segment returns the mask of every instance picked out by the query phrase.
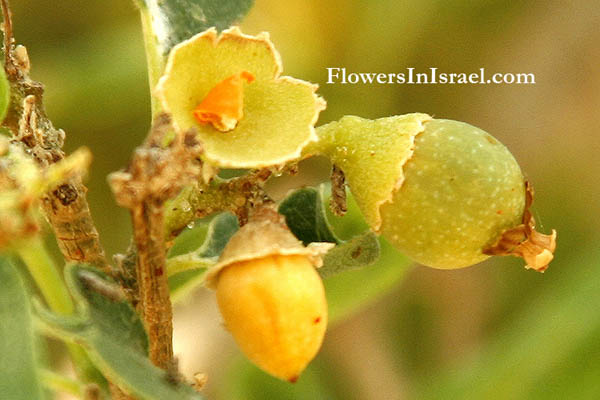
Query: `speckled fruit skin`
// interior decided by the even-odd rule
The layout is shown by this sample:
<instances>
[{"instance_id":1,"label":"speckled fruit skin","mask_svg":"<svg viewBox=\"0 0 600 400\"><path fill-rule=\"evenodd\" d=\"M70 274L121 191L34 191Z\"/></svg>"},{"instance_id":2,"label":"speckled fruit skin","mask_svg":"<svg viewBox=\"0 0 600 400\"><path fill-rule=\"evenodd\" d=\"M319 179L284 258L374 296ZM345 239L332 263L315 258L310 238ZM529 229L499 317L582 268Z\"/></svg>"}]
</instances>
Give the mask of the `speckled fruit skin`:
<instances>
[{"instance_id":1,"label":"speckled fruit skin","mask_svg":"<svg viewBox=\"0 0 600 400\"><path fill-rule=\"evenodd\" d=\"M246 356L263 370L283 380L295 382L302 371L317 353L322 343L327 323L327 307L323 284L313 265L305 255L272 255L267 257L236 263L226 267L219 273L217 285L217 301L226 326Z\"/></svg>"},{"instance_id":2,"label":"speckled fruit skin","mask_svg":"<svg viewBox=\"0 0 600 400\"><path fill-rule=\"evenodd\" d=\"M434 268L451 269L472 265L487 258L481 251L496 241L504 230L517 226L521 223L525 205L525 192L524 179L518 164L506 147L486 132L466 123L448 120L430 120L425 125L425 130L416 136L413 156L403 166L405 179L402 185L393 195L392 201L383 204L380 209L382 218L381 234L397 248L415 261Z\"/></svg>"}]
</instances>

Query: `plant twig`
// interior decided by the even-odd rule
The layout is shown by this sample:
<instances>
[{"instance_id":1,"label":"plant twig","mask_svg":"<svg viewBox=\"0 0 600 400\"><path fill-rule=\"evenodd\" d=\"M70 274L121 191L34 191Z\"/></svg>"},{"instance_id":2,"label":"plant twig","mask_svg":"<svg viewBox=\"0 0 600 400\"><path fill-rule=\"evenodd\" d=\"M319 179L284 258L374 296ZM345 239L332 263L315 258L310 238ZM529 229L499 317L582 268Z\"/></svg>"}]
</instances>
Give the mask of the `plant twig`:
<instances>
[{"instance_id":1,"label":"plant twig","mask_svg":"<svg viewBox=\"0 0 600 400\"><path fill-rule=\"evenodd\" d=\"M3 19L5 70L10 86L10 106L2 125L10 130L16 143L20 143L38 164L44 168L63 159L65 155L62 150L65 134L61 129L56 129L46 115L43 104L44 86L40 83L29 78L30 64L25 47L18 45L15 49L10 7L7 0L1 0ZM42 196L42 207L45 215L53 230L61 251L67 261L84 262L97 266L109 275L113 272L105 257L89 208L86 197L87 188L83 184L80 176L75 176ZM82 349L73 345L70 351L75 365L90 362ZM115 400L128 398L114 384L109 384ZM91 374L98 374L97 369L82 372L86 378Z\"/></svg>"},{"instance_id":2,"label":"plant twig","mask_svg":"<svg viewBox=\"0 0 600 400\"><path fill-rule=\"evenodd\" d=\"M170 239L176 236L194 219L205 217L220 211L232 211L238 218L243 226L247 221L249 210L255 207L273 202L263 188L265 183L273 174L273 170L268 168L254 171L240 177L224 180L217 177L208 185L193 184L186 187L172 200L166 204L165 227L165 234Z\"/></svg>"},{"instance_id":3,"label":"plant twig","mask_svg":"<svg viewBox=\"0 0 600 400\"><path fill-rule=\"evenodd\" d=\"M109 180L118 204L130 210L134 231L135 252L137 251L136 266L138 291L134 300L145 324L149 336L151 361L156 365L167 370L172 362L172 313L166 269L166 249L164 233L164 202L179 192L182 186L197 180L201 172L199 157L202 148L195 138L195 134L191 132L183 137L178 134L168 147L162 147L164 137L170 133L170 118L164 113L156 117L150 133L145 143L134 152L133 158L127 170L111 174Z\"/></svg>"},{"instance_id":4,"label":"plant twig","mask_svg":"<svg viewBox=\"0 0 600 400\"><path fill-rule=\"evenodd\" d=\"M11 55L13 47L12 21L11 11L8 5L8 0L1 0L4 26L3 25L4 38L4 42L3 47L5 60L4 61L5 68L13 68Z\"/></svg>"},{"instance_id":5,"label":"plant twig","mask_svg":"<svg viewBox=\"0 0 600 400\"><path fill-rule=\"evenodd\" d=\"M7 0L2 0L1 4L4 18L4 36L5 68L11 88L11 104L3 124L13 133L14 141L21 144L40 166L45 168L63 159L65 155L62 150L65 134L61 129L56 129L46 115L43 104L44 85L29 78L29 62L25 48L21 46L14 47L14 42L10 9ZM44 213L56 236L61 252L68 261L85 262L96 266L110 274L112 271L106 260L103 249L99 241L99 236L92 219L86 198L87 190L79 176L74 176L42 197L42 206Z\"/></svg>"},{"instance_id":6,"label":"plant twig","mask_svg":"<svg viewBox=\"0 0 600 400\"><path fill-rule=\"evenodd\" d=\"M162 368L166 368L173 355L172 348L172 314L166 270L166 249L162 233L163 219L163 211L161 203L153 199L144 202L131 210L134 229L134 237L137 247L139 298L144 320L150 339L150 358L154 364Z\"/></svg>"}]
</instances>

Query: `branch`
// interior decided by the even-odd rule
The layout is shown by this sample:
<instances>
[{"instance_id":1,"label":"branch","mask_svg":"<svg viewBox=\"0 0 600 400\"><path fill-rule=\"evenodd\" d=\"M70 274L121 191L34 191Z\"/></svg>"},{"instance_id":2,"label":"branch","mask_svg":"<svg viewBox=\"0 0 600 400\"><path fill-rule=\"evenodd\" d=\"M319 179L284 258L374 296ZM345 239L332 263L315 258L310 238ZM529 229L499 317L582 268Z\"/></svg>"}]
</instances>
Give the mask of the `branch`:
<instances>
[{"instance_id":1,"label":"branch","mask_svg":"<svg viewBox=\"0 0 600 400\"><path fill-rule=\"evenodd\" d=\"M56 129L47 117L43 104L44 86L40 83L29 78L30 63L25 46L14 46L11 11L7 0L1 0L0 5L3 13L4 51L4 66L11 91L11 99L9 109L2 125L9 129L13 136L13 142L20 144L43 169L64 159L65 155L62 150L65 134L61 129ZM86 197L87 189L83 184L78 174L42 196L42 209L55 235L61 252L67 261L90 263L112 276L113 270L108 263L89 209ZM129 398L110 382L111 393L116 400Z\"/></svg>"},{"instance_id":2,"label":"branch","mask_svg":"<svg viewBox=\"0 0 600 400\"><path fill-rule=\"evenodd\" d=\"M3 51L4 49L5 63L4 61L5 68L12 68L12 62L11 55L13 47L12 21L11 12L7 0L2 0L1 2L3 17L4 24L3 28L4 36Z\"/></svg>"},{"instance_id":3,"label":"branch","mask_svg":"<svg viewBox=\"0 0 600 400\"><path fill-rule=\"evenodd\" d=\"M4 22L4 37L5 69L11 88L11 104L3 124L13 133L13 142L20 144L43 169L63 159L65 155L62 150L65 134L61 129L56 129L46 115L43 104L44 85L29 78L29 61L25 47L13 45L11 14L7 0L1 0ZM61 251L66 260L92 264L111 274L111 269L106 260L99 236L92 219L86 197L87 188L83 184L80 176L75 176L42 196L42 207L46 218L54 231Z\"/></svg>"},{"instance_id":4,"label":"branch","mask_svg":"<svg viewBox=\"0 0 600 400\"><path fill-rule=\"evenodd\" d=\"M196 141L194 132L190 132L184 136L178 134L168 147L162 147L163 140L170 132L170 118L164 113L156 117L150 133L145 143L134 152L134 156L127 170L111 174L109 180L118 204L129 209L132 217L134 232L135 251L137 251L136 265L137 289L134 293L134 302L143 319L149 336L151 361L159 367L167 370L172 363L172 313L166 269L166 249L164 233L164 203L180 191L183 186L197 180L201 172L199 156L201 152L201 145Z\"/></svg>"},{"instance_id":5,"label":"branch","mask_svg":"<svg viewBox=\"0 0 600 400\"><path fill-rule=\"evenodd\" d=\"M273 175L274 170L269 168L254 171L239 177L225 180L215 177L209 185L202 185L197 182L184 188L175 198L166 204L165 227L165 235L170 239L178 235L191 221L208 216L217 212L230 211L236 215L243 226L247 221L249 212L254 207L274 202L264 190L265 183Z\"/></svg>"}]
</instances>

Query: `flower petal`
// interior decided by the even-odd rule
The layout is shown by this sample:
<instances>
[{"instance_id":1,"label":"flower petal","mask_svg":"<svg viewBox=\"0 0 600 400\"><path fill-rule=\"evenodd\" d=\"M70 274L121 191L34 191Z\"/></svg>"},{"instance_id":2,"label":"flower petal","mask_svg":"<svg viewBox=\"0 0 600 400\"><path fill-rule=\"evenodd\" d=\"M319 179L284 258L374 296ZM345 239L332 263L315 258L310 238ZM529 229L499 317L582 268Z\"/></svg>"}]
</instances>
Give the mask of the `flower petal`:
<instances>
[{"instance_id":1,"label":"flower petal","mask_svg":"<svg viewBox=\"0 0 600 400\"><path fill-rule=\"evenodd\" d=\"M308 143L317 139L314 128L319 112L325 108L325 101L315 94L317 85L288 77L280 77L281 67L279 56L265 32L256 36L243 35L238 28L231 28L218 37L215 29L210 29L176 46L170 54L165 74L160 80L155 93L160 100L165 111L172 114L175 128L182 131L195 127L205 150L204 157L210 162L220 167L237 168L259 168L283 163L299 158L302 150ZM194 116L194 110L218 83L243 71L251 73L256 79L252 84L244 85L243 102L243 115L235 128L224 134L211 125L198 123Z\"/></svg>"},{"instance_id":2,"label":"flower petal","mask_svg":"<svg viewBox=\"0 0 600 400\"><path fill-rule=\"evenodd\" d=\"M193 113L197 121L202 124L211 124L217 129L223 132L232 131L243 116L243 82L252 82L255 78L251 73L244 71L227 78L215 86L195 109Z\"/></svg>"}]
</instances>

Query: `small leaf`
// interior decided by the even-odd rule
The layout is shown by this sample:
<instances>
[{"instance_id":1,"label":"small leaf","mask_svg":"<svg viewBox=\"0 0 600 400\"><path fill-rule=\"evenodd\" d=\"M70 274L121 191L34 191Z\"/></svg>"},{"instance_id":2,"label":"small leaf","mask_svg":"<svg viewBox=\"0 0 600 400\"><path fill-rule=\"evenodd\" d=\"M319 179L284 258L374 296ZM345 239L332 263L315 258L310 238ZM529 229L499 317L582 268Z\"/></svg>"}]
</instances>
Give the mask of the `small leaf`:
<instances>
[{"instance_id":1,"label":"small leaf","mask_svg":"<svg viewBox=\"0 0 600 400\"><path fill-rule=\"evenodd\" d=\"M185 384L174 384L167 380L166 372L152 365L147 356L148 341L142 323L133 309L127 301L119 299L117 290L112 295L104 296L117 288L112 282L108 281L103 273L84 265L69 265L65 271L67 283L77 303L78 314L74 316L57 316L42 308L38 303L37 312L43 328L59 337L77 341L87 350L90 357L98 367L110 380L135 397L147 400L176 400L203 399L195 390Z\"/></svg>"},{"instance_id":2,"label":"small leaf","mask_svg":"<svg viewBox=\"0 0 600 400\"><path fill-rule=\"evenodd\" d=\"M412 264L410 260L401 254L380 236L380 255L376 262L367 268L356 269L328 278L323 281L326 291L329 307L329 321L331 325L344 319L383 296L399 284ZM343 239L360 236L368 227L353 196L348 195L347 200L348 211L344 217L334 216L328 208L327 211L328 220L338 236Z\"/></svg>"},{"instance_id":3,"label":"small leaf","mask_svg":"<svg viewBox=\"0 0 600 400\"><path fill-rule=\"evenodd\" d=\"M0 68L0 122L4 121L10 102L10 86L6 77L4 68Z\"/></svg>"},{"instance_id":4,"label":"small leaf","mask_svg":"<svg viewBox=\"0 0 600 400\"><path fill-rule=\"evenodd\" d=\"M361 235L354 238L347 242L340 244L328 252L324 257L324 265L318 270L322 278L327 278L344 271L361 268L374 262L379 257L380 249L379 243L376 235L372 232L368 231Z\"/></svg>"},{"instance_id":5,"label":"small leaf","mask_svg":"<svg viewBox=\"0 0 600 400\"><path fill-rule=\"evenodd\" d=\"M30 306L27 293L24 284L15 267L6 258L0 257L0 370L2 375L0 379L0 397L13 400L29 400L42 399L42 393L38 378L34 353L34 333L32 328Z\"/></svg>"},{"instance_id":6,"label":"small leaf","mask_svg":"<svg viewBox=\"0 0 600 400\"><path fill-rule=\"evenodd\" d=\"M379 238L381 249L381 255L375 263L367 268L355 269L333 276L323 281L325 287L329 308L329 318L330 326L345 319L388 293L400 283L413 263L407 258L399 253L383 239Z\"/></svg>"},{"instance_id":7,"label":"small leaf","mask_svg":"<svg viewBox=\"0 0 600 400\"><path fill-rule=\"evenodd\" d=\"M182 223L185 228L176 236L173 244L168 251L167 258L172 258L184 254L192 252L202 246L206 238L209 223L212 218L207 218L193 221L187 225Z\"/></svg>"},{"instance_id":8,"label":"small leaf","mask_svg":"<svg viewBox=\"0 0 600 400\"><path fill-rule=\"evenodd\" d=\"M286 217L286 222L291 231L306 245L312 242L331 242L338 245L328 252L323 259L323 266L318 270L322 277L326 278L347 270L357 269L371 264L376 261L380 252L379 245L376 235L368 231L346 242L337 239L328 221L323 203L322 191L311 188L303 188L292 192L279 206L279 213Z\"/></svg>"},{"instance_id":9,"label":"small leaf","mask_svg":"<svg viewBox=\"0 0 600 400\"><path fill-rule=\"evenodd\" d=\"M210 222L203 244L198 248L190 252L172 257L167 260L167 269L170 276L169 282L173 302L182 297L192 289L202 283L204 273L207 268L217 263L219 256L231 237L239 228L237 217L230 213L226 212L218 215Z\"/></svg>"},{"instance_id":10,"label":"small leaf","mask_svg":"<svg viewBox=\"0 0 600 400\"><path fill-rule=\"evenodd\" d=\"M254 0L142 0L141 6L146 8L145 12L150 12L153 23L153 32L164 55L168 53L173 46L213 26L220 30L227 28L246 14L253 4Z\"/></svg>"},{"instance_id":11,"label":"small leaf","mask_svg":"<svg viewBox=\"0 0 600 400\"><path fill-rule=\"evenodd\" d=\"M321 192L313 188L304 188L295 191L283 200L280 205L278 211L286 217L286 222L292 233L306 245L312 242L330 242L338 244L341 243L335 236L326 218Z\"/></svg>"},{"instance_id":12,"label":"small leaf","mask_svg":"<svg viewBox=\"0 0 600 400\"><path fill-rule=\"evenodd\" d=\"M231 237L239 228L239 224L236 216L228 212L224 212L215 217L210 223L205 241L201 247L196 252L197 256L201 258L218 258Z\"/></svg>"}]
</instances>

